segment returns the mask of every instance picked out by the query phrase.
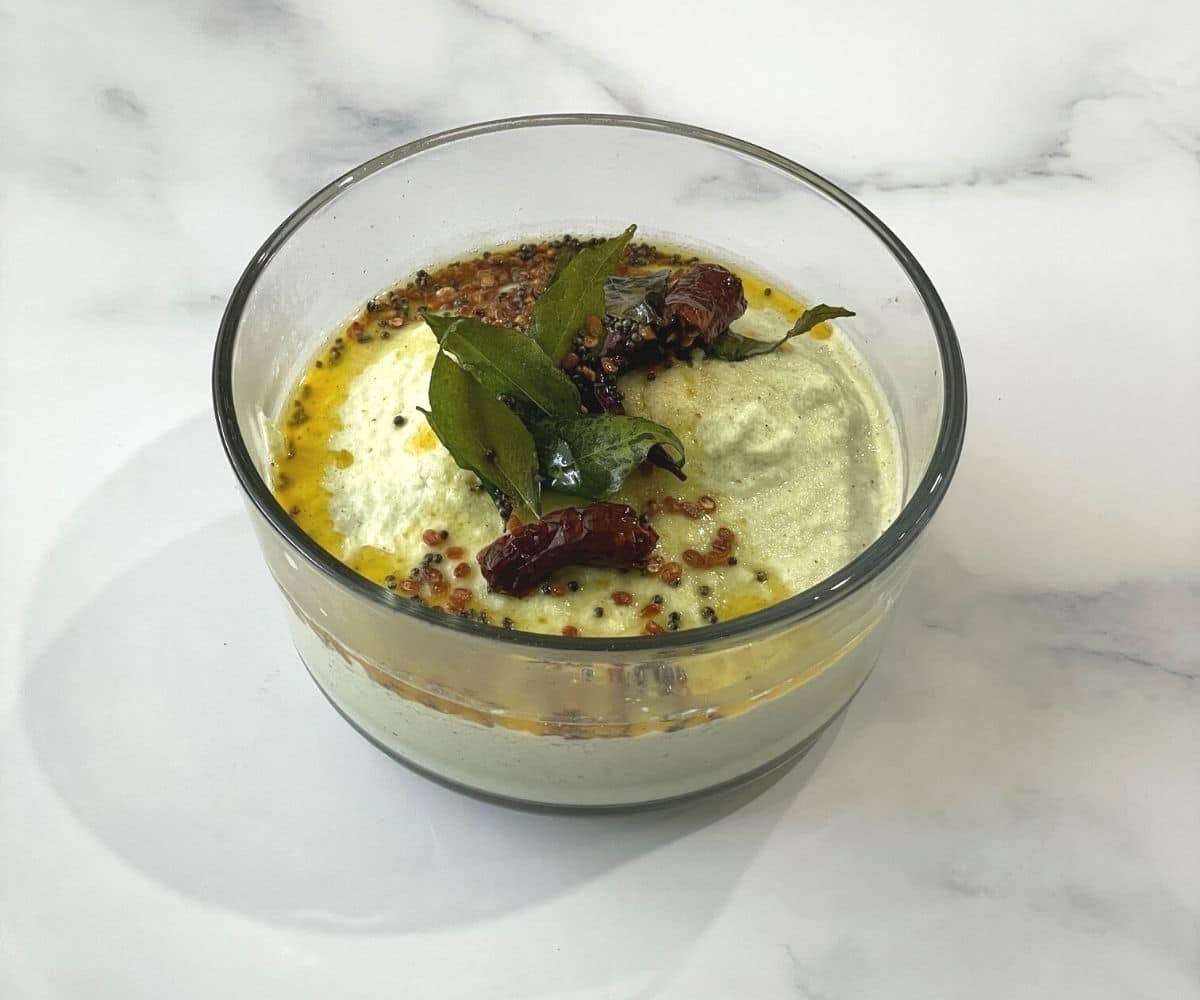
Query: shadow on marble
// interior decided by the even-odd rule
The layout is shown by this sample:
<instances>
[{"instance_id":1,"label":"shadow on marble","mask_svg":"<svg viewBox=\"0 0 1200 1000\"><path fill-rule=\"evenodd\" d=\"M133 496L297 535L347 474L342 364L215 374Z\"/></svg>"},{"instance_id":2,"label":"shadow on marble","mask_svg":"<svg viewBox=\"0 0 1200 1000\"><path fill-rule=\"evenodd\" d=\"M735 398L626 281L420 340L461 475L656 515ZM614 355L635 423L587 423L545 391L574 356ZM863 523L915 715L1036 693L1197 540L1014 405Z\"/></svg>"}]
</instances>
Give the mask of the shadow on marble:
<instances>
[{"instance_id":1,"label":"shadow on marble","mask_svg":"<svg viewBox=\"0 0 1200 1000\"><path fill-rule=\"evenodd\" d=\"M529 814L479 802L426 781L386 758L344 724L316 689L289 644L275 587L261 563L248 521L240 512L210 517L231 505L230 484L207 420L196 419L170 432L140 452L83 502L40 573L24 632L23 716L32 745L52 784L84 826L130 865L180 893L270 922L330 931L423 930L496 917L553 898L742 811L749 816L706 862L703 878L680 894L666 865L653 907L618 932L633 945L670 908L679 910L673 926L700 931L820 762L840 726L835 724L798 765L768 781L662 812L586 818ZM103 567L125 549L123 569L56 615L65 565ZM178 514L146 524L147 512L173 508ZM193 467L197 481L180 481Z\"/></svg>"}]
</instances>

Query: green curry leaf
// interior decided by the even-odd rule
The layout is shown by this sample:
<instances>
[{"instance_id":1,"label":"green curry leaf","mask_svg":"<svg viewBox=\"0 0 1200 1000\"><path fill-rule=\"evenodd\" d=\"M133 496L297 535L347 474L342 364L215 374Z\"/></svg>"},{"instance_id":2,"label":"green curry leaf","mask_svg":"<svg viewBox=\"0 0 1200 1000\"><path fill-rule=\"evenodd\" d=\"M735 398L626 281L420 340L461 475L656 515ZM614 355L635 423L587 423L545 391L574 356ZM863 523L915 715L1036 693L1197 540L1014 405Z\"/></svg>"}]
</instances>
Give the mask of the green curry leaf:
<instances>
[{"instance_id":1,"label":"green curry leaf","mask_svg":"<svg viewBox=\"0 0 1200 1000\"><path fill-rule=\"evenodd\" d=\"M554 364L558 364L569 351L574 337L589 316L603 317L605 310L604 284L607 277L614 272L637 227L631 225L621 235L611 238L596 246L580 250L561 269L535 302L530 325L530 334Z\"/></svg>"},{"instance_id":2,"label":"green curry leaf","mask_svg":"<svg viewBox=\"0 0 1200 1000\"><path fill-rule=\"evenodd\" d=\"M820 323L836 318L854 316L855 312L839 307L821 304L807 308L783 338L775 341L763 341L743 336L727 329L714 343L708 352L710 356L727 361L741 361L754 356L771 353L791 338L807 333Z\"/></svg>"},{"instance_id":3,"label":"green curry leaf","mask_svg":"<svg viewBox=\"0 0 1200 1000\"><path fill-rule=\"evenodd\" d=\"M606 313L619 318L630 318L639 323L655 325L660 323L665 300L665 293L671 274L668 268L649 273L621 276L608 276L604 285Z\"/></svg>"},{"instance_id":4,"label":"green curry leaf","mask_svg":"<svg viewBox=\"0 0 1200 1000\"><path fill-rule=\"evenodd\" d=\"M533 438L516 414L444 352L439 351L432 370L429 387L430 411L423 411L430 426L460 468L473 472L487 485L535 513L540 513L540 489L537 474L537 454Z\"/></svg>"},{"instance_id":5,"label":"green curry leaf","mask_svg":"<svg viewBox=\"0 0 1200 1000\"><path fill-rule=\"evenodd\" d=\"M660 444L681 467L684 462L684 447L674 433L667 428L650 420L633 416L603 413L538 423L534 428L539 463L548 488L563 493L596 499L612 495L619 489L629 474L643 462L652 447Z\"/></svg>"},{"instance_id":6,"label":"green curry leaf","mask_svg":"<svg viewBox=\"0 0 1200 1000\"><path fill-rule=\"evenodd\" d=\"M509 396L532 407L546 417L553 419L565 418L579 413L581 403L579 392L566 374L526 335L515 329L488 325L474 318L462 318L426 313L424 318L439 341L443 350L455 357L459 365L493 396Z\"/></svg>"}]
</instances>

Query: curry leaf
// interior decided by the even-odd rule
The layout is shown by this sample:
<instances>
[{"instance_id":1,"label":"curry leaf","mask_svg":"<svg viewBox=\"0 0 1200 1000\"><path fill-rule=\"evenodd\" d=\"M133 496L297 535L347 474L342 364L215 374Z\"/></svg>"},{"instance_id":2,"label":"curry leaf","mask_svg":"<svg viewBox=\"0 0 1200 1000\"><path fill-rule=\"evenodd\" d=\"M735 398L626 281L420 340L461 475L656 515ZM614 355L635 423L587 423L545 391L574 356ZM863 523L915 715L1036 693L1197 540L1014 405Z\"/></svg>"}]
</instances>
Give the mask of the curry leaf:
<instances>
[{"instance_id":1,"label":"curry leaf","mask_svg":"<svg viewBox=\"0 0 1200 1000\"><path fill-rule=\"evenodd\" d=\"M604 284L605 308L608 314L622 318L628 317L640 323L649 324L660 324L667 284L671 274L669 268L649 273L627 276L609 276Z\"/></svg>"},{"instance_id":2,"label":"curry leaf","mask_svg":"<svg viewBox=\"0 0 1200 1000\"><path fill-rule=\"evenodd\" d=\"M709 350L709 356L728 361L741 361L754 356L771 353L788 340L808 332L821 323L834 318L855 316L855 312L839 307L821 304L807 308L783 338L775 341L764 341L746 337L729 330L720 335Z\"/></svg>"},{"instance_id":3,"label":"curry leaf","mask_svg":"<svg viewBox=\"0 0 1200 1000\"><path fill-rule=\"evenodd\" d=\"M439 341L443 350L456 358L459 365L493 396L510 396L531 406L553 420L578 414L581 403L579 392L566 374L526 335L515 329L488 325L474 318L459 318L426 313L424 318Z\"/></svg>"},{"instance_id":4,"label":"curry leaf","mask_svg":"<svg viewBox=\"0 0 1200 1000\"><path fill-rule=\"evenodd\" d=\"M575 257L578 252L576 248L567 246L563 248L559 253L555 261L555 265L548 285L558 278L565 266Z\"/></svg>"},{"instance_id":5,"label":"curry leaf","mask_svg":"<svg viewBox=\"0 0 1200 1000\"><path fill-rule=\"evenodd\" d=\"M429 387L430 411L423 411L430 426L460 468L473 472L486 484L536 513L540 513L540 491L537 476L537 456L533 437L515 414L444 352L439 351L432 370Z\"/></svg>"},{"instance_id":6,"label":"curry leaf","mask_svg":"<svg viewBox=\"0 0 1200 1000\"><path fill-rule=\"evenodd\" d=\"M625 248L637 228L631 225L620 235L595 246L580 250L562 268L536 301L530 324L530 334L554 364L558 364L570 349L574 337L589 316L603 316L605 311L604 288L605 279L615 270Z\"/></svg>"},{"instance_id":7,"label":"curry leaf","mask_svg":"<svg viewBox=\"0 0 1200 1000\"><path fill-rule=\"evenodd\" d=\"M684 447L674 433L664 426L643 418L614 414L594 414L557 421L540 423L533 428L540 466L548 488L563 493L597 499L611 495L619 489L628 475L642 463L655 445L661 445L680 466L684 461Z\"/></svg>"}]
</instances>

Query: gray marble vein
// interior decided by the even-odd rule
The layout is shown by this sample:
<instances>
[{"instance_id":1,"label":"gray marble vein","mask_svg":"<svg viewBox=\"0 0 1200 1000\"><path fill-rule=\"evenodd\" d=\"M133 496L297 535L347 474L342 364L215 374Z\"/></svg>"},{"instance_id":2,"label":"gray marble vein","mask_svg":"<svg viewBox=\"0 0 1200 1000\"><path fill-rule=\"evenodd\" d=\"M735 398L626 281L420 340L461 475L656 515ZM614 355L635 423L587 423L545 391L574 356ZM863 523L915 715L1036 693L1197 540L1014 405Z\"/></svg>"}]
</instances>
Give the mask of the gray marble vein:
<instances>
[{"instance_id":1,"label":"gray marble vein","mask_svg":"<svg viewBox=\"0 0 1200 1000\"><path fill-rule=\"evenodd\" d=\"M455 4L476 18L509 27L535 46L548 50L566 72L582 72L612 103L614 111L636 115L646 115L646 106L631 82L624 78L618 67L589 48L573 44L548 31L532 26L516 12L499 13L481 0L454 0ZM632 25L629 30L638 30Z\"/></svg>"}]
</instances>

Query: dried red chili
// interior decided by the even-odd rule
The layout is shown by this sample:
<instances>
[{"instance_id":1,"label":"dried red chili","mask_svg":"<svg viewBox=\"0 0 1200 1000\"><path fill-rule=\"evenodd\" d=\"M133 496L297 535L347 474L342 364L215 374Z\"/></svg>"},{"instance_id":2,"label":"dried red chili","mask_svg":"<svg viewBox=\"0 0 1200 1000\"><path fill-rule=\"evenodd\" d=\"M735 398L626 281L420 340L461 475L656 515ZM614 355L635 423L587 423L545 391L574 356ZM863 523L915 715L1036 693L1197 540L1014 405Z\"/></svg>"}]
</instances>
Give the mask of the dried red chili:
<instances>
[{"instance_id":1,"label":"dried red chili","mask_svg":"<svg viewBox=\"0 0 1200 1000\"><path fill-rule=\"evenodd\" d=\"M567 507L547 513L541 520L499 537L479 552L477 559L490 590L522 597L558 569L570 565L589 565L629 569L642 567L658 542L658 534L653 528L640 522L636 511L626 505L600 501L583 508Z\"/></svg>"},{"instance_id":2,"label":"dried red chili","mask_svg":"<svg viewBox=\"0 0 1200 1000\"><path fill-rule=\"evenodd\" d=\"M666 338L673 346L687 348L699 341L700 346L709 347L730 324L744 313L746 304L741 281L736 275L719 265L701 262L678 275L669 285L666 292L663 316L669 330Z\"/></svg>"}]
</instances>

